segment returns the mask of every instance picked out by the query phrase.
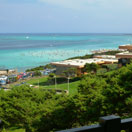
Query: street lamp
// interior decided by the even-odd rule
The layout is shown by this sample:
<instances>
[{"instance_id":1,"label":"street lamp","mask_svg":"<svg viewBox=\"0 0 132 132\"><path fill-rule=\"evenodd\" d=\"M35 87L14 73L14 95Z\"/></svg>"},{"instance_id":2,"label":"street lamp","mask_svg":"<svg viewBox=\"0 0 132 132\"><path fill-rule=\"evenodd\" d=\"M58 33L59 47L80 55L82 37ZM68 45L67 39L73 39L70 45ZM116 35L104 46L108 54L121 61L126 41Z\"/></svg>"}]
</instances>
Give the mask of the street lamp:
<instances>
[{"instance_id":1,"label":"street lamp","mask_svg":"<svg viewBox=\"0 0 132 132\"><path fill-rule=\"evenodd\" d=\"M39 87L39 79L38 81L38 89Z\"/></svg>"},{"instance_id":2,"label":"street lamp","mask_svg":"<svg viewBox=\"0 0 132 132\"><path fill-rule=\"evenodd\" d=\"M66 78L68 79L68 94L69 92L69 83L70 77Z\"/></svg>"},{"instance_id":3,"label":"street lamp","mask_svg":"<svg viewBox=\"0 0 132 132\"><path fill-rule=\"evenodd\" d=\"M54 76L55 80L55 88L56 90L57 86L56 76Z\"/></svg>"}]
</instances>

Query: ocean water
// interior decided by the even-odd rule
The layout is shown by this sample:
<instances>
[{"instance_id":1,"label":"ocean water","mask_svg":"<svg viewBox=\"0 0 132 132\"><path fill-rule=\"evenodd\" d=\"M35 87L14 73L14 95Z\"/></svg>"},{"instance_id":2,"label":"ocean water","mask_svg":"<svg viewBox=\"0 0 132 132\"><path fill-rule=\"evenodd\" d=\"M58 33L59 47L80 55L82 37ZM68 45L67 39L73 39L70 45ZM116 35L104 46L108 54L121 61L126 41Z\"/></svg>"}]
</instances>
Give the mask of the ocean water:
<instances>
[{"instance_id":1,"label":"ocean water","mask_svg":"<svg viewBox=\"0 0 132 132\"><path fill-rule=\"evenodd\" d=\"M91 53L92 50L101 49L117 49L119 45L132 43L132 34L0 34L0 68L18 69L20 71L24 71L25 69L34 67L47 64L51 62L52 62L63 60L72 57L76 56L80 56Z\"/></svg>"}]
</instances>

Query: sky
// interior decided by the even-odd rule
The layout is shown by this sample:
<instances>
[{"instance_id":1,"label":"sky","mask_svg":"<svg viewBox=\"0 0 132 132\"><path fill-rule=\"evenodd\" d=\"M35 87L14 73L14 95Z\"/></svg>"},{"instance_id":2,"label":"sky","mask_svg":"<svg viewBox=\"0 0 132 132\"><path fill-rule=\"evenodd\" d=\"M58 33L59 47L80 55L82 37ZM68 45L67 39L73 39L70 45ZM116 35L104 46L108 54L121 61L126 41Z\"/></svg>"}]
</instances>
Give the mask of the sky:
<instances>
[{"instance_id":1,"label":"sky","mask_svg":"<svg viewBox=\"0 0 132 132\"><path fill-rule=\"evenodd\" d=\"M132 0L0 0L0 33L132 33L132 25L131 27L132 21Z\"/></svg>"}]
</instances>

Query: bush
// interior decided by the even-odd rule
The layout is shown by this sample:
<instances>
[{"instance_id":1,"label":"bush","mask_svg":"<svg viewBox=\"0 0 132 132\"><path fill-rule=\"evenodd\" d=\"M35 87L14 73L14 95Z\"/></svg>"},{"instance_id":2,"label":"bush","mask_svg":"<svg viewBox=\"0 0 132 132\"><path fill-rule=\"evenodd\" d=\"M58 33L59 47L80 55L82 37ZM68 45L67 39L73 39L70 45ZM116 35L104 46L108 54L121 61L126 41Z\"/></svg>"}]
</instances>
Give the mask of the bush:
<instances>
[{"instance_id":1,"label":"bush","mask_svg":"<svg viewBox=\"0 0 132 132\"><path fill-rule=\"evenodd\" d=\"M43 70L46 69L52 69L54 67L50 64L48 64L44 66L34 67L36 68L27 69L26 72L37 71Z\"/></svg>"},{"instance_id":2,"label":"bush","mask_svg":"<svg viewBox=\"0 0 132 132\"><path fill-rule=\"evenodd\" d=\"M12 90L8 91L0 90L0 118L3 122L3 128L11 127L14 126L27 129L26 132L45 132L54 131L72 128L73 127L77 127L87 125L92 122L96 121L101 116L109 115L114 114L119 115L124 117L132 115L132 64L125 67L109 72L99 75L95 74L89 74L83 77L81 81L78 89L79 93L72 95L61 94L59 95L55 93L55 91L47 92L42 89L34 89L27 86L14 87Z\"/></svg>"},{"instance_id":3,"label":"bush","mask_svg":"<svg viewBox=\"0 0 132 132\"><path fill-rule=\"evenodd\" d=\"M49 76L49 78L54 78L56 75L54 73L50 73Z\"/></svg>"},{"instance_id":4,"label":"bush","mask_svg":"<svg viewBox=\"0 0 132 132\"><path fill-rule=\"evenodd\" d=\"M97 71L100 67L98 64L93 63L89 64L87 64L89 63L85 64L83 71L86 72L92 72L96 73Z\"/></svg>"},{"instance_id":5,"label":"bush","mask_svg":"<svg viewBox=\"0 0 132 132\"><path fill-rule=\"evenodd\" d=\"M27 69L26 72L37 71L44 70L44 66L38 66L40 67L36 67L31 69Z\"/></svg>"},{"instance_id":6,"label":"bush","mask_svg":"<svg viewBox=\"0 0 132 132\"><path fill-rule=\"evenodd\" d=\"M39 71L35 71L33 75L36 76L42 76L42 73Z\"/></svg>"}]
</instances>

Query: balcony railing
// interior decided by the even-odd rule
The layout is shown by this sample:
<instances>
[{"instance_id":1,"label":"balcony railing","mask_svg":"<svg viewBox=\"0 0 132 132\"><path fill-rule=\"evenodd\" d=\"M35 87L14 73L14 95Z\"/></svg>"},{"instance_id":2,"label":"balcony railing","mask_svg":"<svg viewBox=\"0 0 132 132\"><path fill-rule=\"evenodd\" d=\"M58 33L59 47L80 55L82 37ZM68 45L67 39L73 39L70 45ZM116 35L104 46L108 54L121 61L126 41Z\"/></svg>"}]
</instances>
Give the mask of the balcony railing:
<instances>
[{"instance_id":1,"label":"balcony railing","mask_svg":"<svg viewBox=\"0 0 132 132\"><path fill-rule=\"evenodd\" d=\"M96 125L86 126L80 128L66 129L68 130L56 131L59 132L121 132L121 130L126 130L126 132L132 132L132 118L125 119L121 120L122 119L118 116L110 115L112 116L101 117L99 120L99 124Z\"/></svg>"}]
</instances>

